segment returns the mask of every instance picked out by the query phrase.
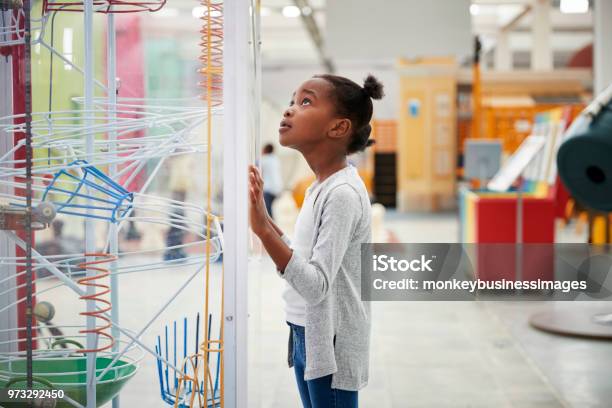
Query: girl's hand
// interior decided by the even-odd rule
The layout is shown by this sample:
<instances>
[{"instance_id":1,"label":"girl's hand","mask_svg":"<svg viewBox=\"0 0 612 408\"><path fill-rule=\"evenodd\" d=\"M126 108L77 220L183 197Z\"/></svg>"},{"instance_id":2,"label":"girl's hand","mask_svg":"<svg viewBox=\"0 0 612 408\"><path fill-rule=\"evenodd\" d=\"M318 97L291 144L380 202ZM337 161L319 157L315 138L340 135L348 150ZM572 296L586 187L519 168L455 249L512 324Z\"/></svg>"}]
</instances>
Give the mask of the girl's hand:
<instances>
[{"instance_id":1,"label":"girl's hand","mask_svg":"<svg viewBox=\"0 0 612 408\"><path fill-rule=\"evenodd\" d=\"M256 235L260 237L264 234L270 231L269 216L265 207L263 196L263 180L257 167L250 165L249 170L249 216L251 228Z\"/></svg>"}]
</instances>

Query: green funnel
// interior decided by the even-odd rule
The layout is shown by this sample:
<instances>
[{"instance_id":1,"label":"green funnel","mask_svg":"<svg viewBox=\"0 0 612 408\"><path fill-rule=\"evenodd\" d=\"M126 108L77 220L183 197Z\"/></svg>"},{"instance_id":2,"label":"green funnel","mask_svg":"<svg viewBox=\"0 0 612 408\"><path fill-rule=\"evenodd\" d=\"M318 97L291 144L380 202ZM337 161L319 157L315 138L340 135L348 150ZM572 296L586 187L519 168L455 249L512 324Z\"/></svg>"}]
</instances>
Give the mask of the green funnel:
<instances>
[{"instance_id":1,"label":"green funnel","mask_svg":"<svg viewBox=\"0 0 612 408\"><path fill-rule=\"evenodd\" d=\"M86 356L80 357L56 358L34 359L33 364L33 372L35 377L49 382L55 389L64 391L67 396L83 405L87 404L86 385ZM117 395L128 380L135 374L137 367L133 362L119 360L115 363L113 368L108 371L98 383L96 387L96 406L101 406L109 401ZM0 362L0 373L4 375L0 379L0 388L4 388L9 380L3 377L8 373L13 373L10 378L24 377L26 372L26 359L17 359L10 362L6 361ZM98 375L111 363L112 358L99 356L96 360L96 370ZM14 383L9 387L12 389L26 389L25 379ZM16 403L2 403L4 408L23 408L24 402ZM63 400L58 400L56 408L74 408L71 404ZM43 389L48 389L48 386L40 382L34 382L34 388Z\"/></svg>"}]
</instances>

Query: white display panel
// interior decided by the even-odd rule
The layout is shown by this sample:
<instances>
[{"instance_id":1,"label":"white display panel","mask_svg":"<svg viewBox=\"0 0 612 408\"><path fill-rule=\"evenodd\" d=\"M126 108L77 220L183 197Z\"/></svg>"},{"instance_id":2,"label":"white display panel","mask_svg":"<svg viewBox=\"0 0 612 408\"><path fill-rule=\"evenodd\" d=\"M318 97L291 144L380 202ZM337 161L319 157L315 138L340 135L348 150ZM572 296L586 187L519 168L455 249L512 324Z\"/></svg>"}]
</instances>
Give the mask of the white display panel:
<instances>
[{"instance_id":1,"label":"white display panel","mask_svg":"<svg viewBox=\"0 0 612 408\"><path fill-rule=\"evenodd\" d=\"M508 160L500 170L487 185L488 190L502 192L508 190L512 184L521 174L538 154L545 144L545 137L532 135L526 138L516 151Z\"/></svg>"}]
</instances>

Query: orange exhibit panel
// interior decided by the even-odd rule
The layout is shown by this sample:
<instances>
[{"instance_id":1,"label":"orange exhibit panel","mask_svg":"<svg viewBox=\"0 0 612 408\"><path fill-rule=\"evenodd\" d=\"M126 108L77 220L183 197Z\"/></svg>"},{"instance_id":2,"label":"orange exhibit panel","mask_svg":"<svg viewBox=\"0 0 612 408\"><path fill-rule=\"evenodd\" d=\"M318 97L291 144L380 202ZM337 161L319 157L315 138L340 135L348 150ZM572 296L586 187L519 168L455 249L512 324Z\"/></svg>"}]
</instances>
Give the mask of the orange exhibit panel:
<instances>
[{"instance_id":1,"label":"orange exhibit panel","mask_svg":"<svg viewBox=\"0 0 612 408\"><path fill-rule=\"evenodd\" d=\"M457 86L455 61L451 58L430 58L400 62L397 69L400 74L400 109L398 117L397 156L397 203L399 211L434 211L455 208L456 126L456 90Z\"/></svg>"}]
</instances>

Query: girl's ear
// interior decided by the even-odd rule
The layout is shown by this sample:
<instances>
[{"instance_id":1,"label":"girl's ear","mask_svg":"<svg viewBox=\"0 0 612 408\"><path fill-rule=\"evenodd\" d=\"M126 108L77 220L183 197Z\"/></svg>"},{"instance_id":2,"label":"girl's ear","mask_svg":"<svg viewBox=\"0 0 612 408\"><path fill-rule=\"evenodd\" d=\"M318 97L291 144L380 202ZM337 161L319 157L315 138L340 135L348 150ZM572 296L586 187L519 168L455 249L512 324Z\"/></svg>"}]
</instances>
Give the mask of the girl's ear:
<instances>
[{"instance_id":1,"label":"girl's ear","mask_svg":"<svg viewBox=\"0 0 612 408\"><path fill-rule=\"evenodd\" d=\"M352 125L349 119L344 118L342 119L337 119L333 121L329 131L328 130L328 135L333 138L343 138L349 135L351 131Z\"/></svg>"}]
</instances>

